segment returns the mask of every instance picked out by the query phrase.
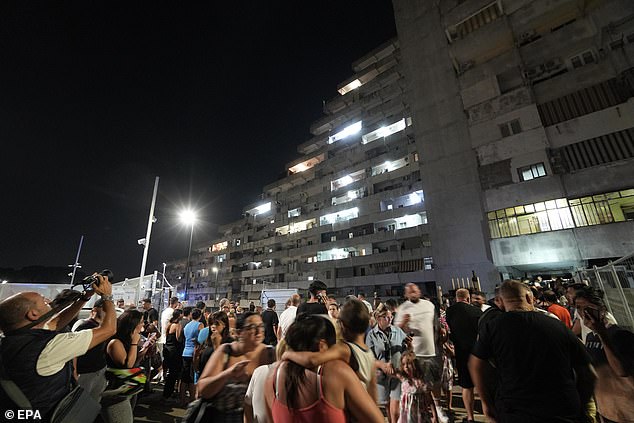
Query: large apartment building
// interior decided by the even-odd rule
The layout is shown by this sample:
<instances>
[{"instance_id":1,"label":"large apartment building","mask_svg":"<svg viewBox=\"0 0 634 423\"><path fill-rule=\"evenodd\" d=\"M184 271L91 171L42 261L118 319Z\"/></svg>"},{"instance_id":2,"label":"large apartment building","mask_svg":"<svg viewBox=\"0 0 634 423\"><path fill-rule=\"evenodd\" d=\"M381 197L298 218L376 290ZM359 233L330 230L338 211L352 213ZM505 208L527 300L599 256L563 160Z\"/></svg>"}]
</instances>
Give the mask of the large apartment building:
<instances>
[{"instance_id":1,"label":"large apartment building","mask_svg":"<svg viewBox=\"0 0 634 423\"><path fill-rule=\"evenodd\" d=\"M190 298L240 297L243 301L256 300L263 288L306 288L312 279L322 279L339 298L360 290L383 297L400 295L405 282L416 282L431 296L439 285L446 291L476 274L483 289L489 292L504 277L571 274L577 269L626 255L634 251L634 0L393 0L398 36L353 64L353 75L337 87L340 95L324 104L324 116L310 127L313 137L298 147L299 157L287 166L287 176L264 187L261 198L244 209L243 219L221 227L221 237L193 254ZM185 262L171 266L175 276L184 274Z\"/></svg>"},{"instance_id":2,"label":"large apartment building","mask_svg":"<svg viewBox=\"0 0 634 423\"><path fill-rule=\"evenodd\" d=\"M287 165L286 176L263 187L262 197L245 208L242 218L220 227L220 237L192 254L189 299L212 300L227 296L248 301L258 299L263 288L307 288L312 280L320 279L331 287L329 291L339 297L363 291L370 297L375 294L383 298L401 295L405 282L418 282L430 295L435 293L434 261L428 232L420 160L413 134L411 114L403 96L406 86L401 69L398 42L392 39L353 64L353 75L338 86L338 96L324 103L324 116L309 127L312 137L298 147L299 158ZM186 263L172 263L172 276L182 277Z\"/></svg>"},{"instance_id":3,"label":"large apartment building","mask_svg":"<svg viewBox=\"0 0 634 423\"><path fill-rule=\"evenodd\" d=\"M393 0L407 87L406 95L411 111L417 148L421 158L421 173L437 272L453 262L480 264L480 274L485 274L489 257L503 277L572 272L578 268L624 256L634 251L634 4L632 0L472 0L422 1Z\"/></svg>"}]
</instances>

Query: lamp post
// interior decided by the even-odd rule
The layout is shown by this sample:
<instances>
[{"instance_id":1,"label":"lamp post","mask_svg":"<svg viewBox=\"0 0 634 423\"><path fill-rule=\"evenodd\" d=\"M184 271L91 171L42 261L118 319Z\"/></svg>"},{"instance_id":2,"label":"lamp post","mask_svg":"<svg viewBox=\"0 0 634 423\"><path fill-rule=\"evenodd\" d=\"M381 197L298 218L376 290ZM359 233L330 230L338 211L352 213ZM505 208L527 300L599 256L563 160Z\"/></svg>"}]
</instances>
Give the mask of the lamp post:
<instances>
[{"instance_id":1,"label":"lamp post","mask_svg":"<svg viewBox=\"0 0 634 423\"><path fill-rule=\"evenodd\" d=\"M218 288L217 289L218 280L219 268L215 266L212 269L212 270L215 274L215 278L214 295L214 301L216 301L217 294Z\"/></svg>"},{"instance_id":2,"label":"lamp post","mask_svg":"<svg viewBox=\"0 0 634 423\"><path fill-rule=\"evenodd\" d=\"M184 300L187 300L188 298L187 292L189 283L190 265L191 252L192 246L194 225L196 221L196 214L191 210L186 210L180 213L180 219L182 223L191 227L190 232L190 236L188 252L186 268L186 278L184 294Z\"/></svg>"}]
</instances>

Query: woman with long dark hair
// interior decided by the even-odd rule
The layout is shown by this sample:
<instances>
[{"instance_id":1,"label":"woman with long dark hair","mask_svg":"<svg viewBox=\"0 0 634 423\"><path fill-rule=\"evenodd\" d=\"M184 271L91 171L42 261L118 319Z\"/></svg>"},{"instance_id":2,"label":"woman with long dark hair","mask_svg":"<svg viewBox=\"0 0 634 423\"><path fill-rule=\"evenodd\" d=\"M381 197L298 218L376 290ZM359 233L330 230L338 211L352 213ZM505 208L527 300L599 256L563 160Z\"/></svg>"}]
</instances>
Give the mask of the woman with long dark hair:
<instances>
[{"instance_id":1,"label":"woman with long dark hair","mask_svg":"<svg viewBox=\"0 0 634 423\"><path fill-rule=\"evenodd\" d=\"M138 344L144 327L143 320L143 314L136 310L130 309L123 312L117 320L117 330L114 336L108 343L106 349L106 361L109 369L129 369L135 367L138 362L143 358L146 352L154 343L148 340L140 350ZM135 397L123 394L108 397L102 400L102 416L108 423L129 422L133 420L133 404L135 401ZM111 378L109 382L114 382L116 385L116 379ZM113 388L112 383L107 387L109 389Z\"/></svg>"},{"instance_id":2,"label":"woman with long dark hair","mask_svg":"<svg viewBox=\"0 0 634 423\"><path fill-rule=\"evenodd\" d=\"M230 335L230 330L228 317L226 313L221 310L210 315L208 319L208 325L200 331L198 338L198 342L203 348L197 370L201 374L207 362L215 350L222 344L233 342L233 339Z\"/></svg>"},{"instance_id":3,"label":"woman with long dark hair","mask_svg":"<svg viewBox=\"0 0 634 423\"><path fill-rule=\"evenodd\" d=\"M264 328L262 320L259 314L247 311L237 316L236 326L237 340L233 342L220 345L211 356L204 369L198 382L197 391L198 396L211 401L211 407L207 408L211 420L218 423L243 422L244 399L250 378L255 368L261 365L270 363L269 354L265 353L268 347L262 343Z\"/></svg>"},{"instance_id":4,"label":"woman with long dark hair","mask_svg":"<svg viewBox=\"0 0 634 423\"><path fill-rule=\"evenodd\" d=\"M165 384L163 392L164 399L170 399L174 391L175 384L180 377L182 367L182 352L184 347L184 343L182 337L182 329L180 322L182 315L182 310L176 308L165 330L166 340L163 349L163 364L165 375Z\"/></svg>"},{"instance_id":5,"label":"woman with long dark hair","mask_svg":"<svg viewBox=\"0 0 634 423\"><path fill-rule=\"evenodd\" d=\"M604 292L587 286L576 292L575 305L580 316L582 316L583 324L592 331L586 337L585 345L596 371L597 377L594 393L597 409L601 417L601 422L631 422L634 417L634 404L632 400L634 396L634 333L615 324L610 324L607 316L607 308L603 299Z\"/></svg>"},{"instance_id":6,"label":"woman with long dark hair","mask_svg":"<svg viewBox=\"0 0 634 423\"><path fill-rule=\"evenodd\" d=\"M289 361L282 361L272 370L267 381L265 394L267 405L272 421L283 423L322 423L342 423L346 421L346 410L357 420L366 423L383 423L383 416L372 398L365 389L352 369L341 360L333 360L313 369L309 369ZM289 328L285 337L287 347L295 351L325 352L336 343L336 332L332 323L327 317L316 315L300 315Z\"/></svg>"}]
</instances>

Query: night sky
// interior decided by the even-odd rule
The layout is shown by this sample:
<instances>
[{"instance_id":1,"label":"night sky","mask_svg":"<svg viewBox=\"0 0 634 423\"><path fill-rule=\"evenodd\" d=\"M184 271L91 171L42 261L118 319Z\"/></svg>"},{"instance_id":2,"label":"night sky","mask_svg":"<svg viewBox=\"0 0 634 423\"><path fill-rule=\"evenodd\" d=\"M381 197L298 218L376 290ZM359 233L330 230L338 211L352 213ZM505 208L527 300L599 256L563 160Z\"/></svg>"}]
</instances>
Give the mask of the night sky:
<instances>
[{"instance_id":1,"label":"night sky","mask_svg":"<svg viewBox=\"0 0 634 423\"><path fill-rule=\"evenodd\" d=\"M182 2L107 2L103 1L41 2L17 0L0 2L0 160L0 267L18 268L31 265L62 266L73 263L81 234L86 236L80 261L87 272L110 267L118 280L139 275L142 251L136 240L145 236L155 175L161 178L146 273L160 269L162 262L186 256L189 230L178 223L177 212L189 204L198 209L202 220L194 230L194 246L213 238L213 225L239 220L243 206L258 200L263 186L277 179L287 163L300 156L295 147L310 138L309 125L322 116L322 101L337 96L336 85L352 75L351 63L396 34L391 1L385 0Z\"/></svg>"}]
</instances>

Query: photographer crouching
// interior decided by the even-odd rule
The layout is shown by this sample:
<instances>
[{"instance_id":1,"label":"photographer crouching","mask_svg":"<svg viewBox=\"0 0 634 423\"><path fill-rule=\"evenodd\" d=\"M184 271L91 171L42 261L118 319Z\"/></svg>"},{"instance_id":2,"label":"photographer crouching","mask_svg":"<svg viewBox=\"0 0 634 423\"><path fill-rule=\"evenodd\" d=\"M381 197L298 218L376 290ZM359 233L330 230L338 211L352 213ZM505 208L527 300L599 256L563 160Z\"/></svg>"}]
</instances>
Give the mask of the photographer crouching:
<instances>
[{"instance_id":1,"label":"photographer crouching","mask_svg":"<svg viewBox=\"0 0 634 423\"><path fill-rule=\"evenodd\" d=\"M67 421L59 417L76 413L89 415L85 398L80 388L73 385L71 362L74 357L82 356L90 349L104 342L116 333L116 316L112 295L111 272L104 271L84 279L84 291L64 303L51 306L48 299L35 292L24 292L11 296L0 303L0 330L3 334L0 345L0 401L2 412L14 411L30 407L42 421ZM60 332L77 314L94 293L98 293L103 301L104 318L99 327L75 332Z\"/></svg>"}]
</instances>

